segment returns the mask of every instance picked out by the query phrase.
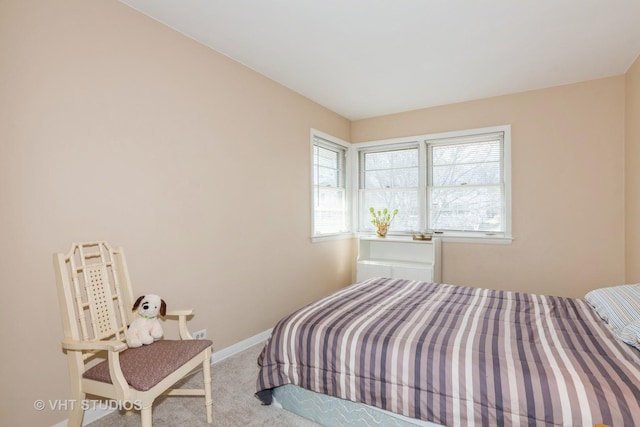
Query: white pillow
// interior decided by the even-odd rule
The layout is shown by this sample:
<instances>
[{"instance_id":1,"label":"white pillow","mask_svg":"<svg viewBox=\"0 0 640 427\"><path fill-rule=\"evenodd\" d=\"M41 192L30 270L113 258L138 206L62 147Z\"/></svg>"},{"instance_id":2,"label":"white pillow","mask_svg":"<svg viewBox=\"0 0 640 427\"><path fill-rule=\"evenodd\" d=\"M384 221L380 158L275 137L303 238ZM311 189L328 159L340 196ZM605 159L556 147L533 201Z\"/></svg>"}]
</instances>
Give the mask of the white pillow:
<instances>
[{"instance_id":1,"label":"white pillow","mask_svg":"<svg viewBox=\"0 0 640 427\"><path fill-rule=\"evenodd\" d=\"M631 323L624 327L619 335L619 338L626 343L635 347L640 350L640 320Z\"/></svg>"},{"instance_id":2,"label":"white pillow","mask_svg":"<svg viewBox=\"0 0 640 427\"><path fill-rule=\"evenodd\" d=\"M597 314L609 325L616 335L619 335L626 326L636 321L640 321L640 284L635 284L631 285L624 285L593 290L589 292L585 295L585 299L589 304L593 306Z\"/></svg>"}]
</instances>

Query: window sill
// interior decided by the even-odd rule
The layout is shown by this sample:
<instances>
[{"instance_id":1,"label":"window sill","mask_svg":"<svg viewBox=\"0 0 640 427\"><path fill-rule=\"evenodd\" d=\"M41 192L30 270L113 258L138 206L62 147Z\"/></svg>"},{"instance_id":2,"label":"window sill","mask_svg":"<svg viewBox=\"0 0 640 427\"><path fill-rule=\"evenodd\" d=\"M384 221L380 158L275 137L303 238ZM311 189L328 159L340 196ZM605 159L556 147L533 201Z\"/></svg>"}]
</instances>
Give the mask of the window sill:
<instances>
[{"instance_id":1,"label":"window sill","mask_svg":"<svg viewBox=\"0 0 640 427\"><path fill-rule=\"evenodd\" d=\"M350 239L354 237L353 233L349 232L345 233L331 234L324 235L314 236L311 237L311 242L313 243L317 243L326 241L341 240Z\"/></svg>"},{"instance_id":2,"label":"window sill","mask_svg":"<svg viewBox=\"0 0 640 427\"><path fill-rule=\"evenodd\" d=\"M450 233L446 234L434 234L433 237L441 238L444 243L467 243L490 244L495 244L510 245L514 239L510 236L490 235L470 235L463 233Z\"/></svg>"},{"instance_id":3,"label":"window sill","mask_svg":"<svg viewBox=\"0 0 640 427\"><path fill-rule=\"evenodd\" d=\"M510 245L514 239L512 236L495 235L477 234L473 234L461 232L448 232L450 233L436 234L431 235L434 238L439 238L444 243L465 243L488 244L493 244ZM390 233L386 236L391 240L397 239L401 240L406 239L412 240L411 234L405 233ZM357 232L354 237L375 238L375 233L373 232Z\"/></svg>"}]
</instances>

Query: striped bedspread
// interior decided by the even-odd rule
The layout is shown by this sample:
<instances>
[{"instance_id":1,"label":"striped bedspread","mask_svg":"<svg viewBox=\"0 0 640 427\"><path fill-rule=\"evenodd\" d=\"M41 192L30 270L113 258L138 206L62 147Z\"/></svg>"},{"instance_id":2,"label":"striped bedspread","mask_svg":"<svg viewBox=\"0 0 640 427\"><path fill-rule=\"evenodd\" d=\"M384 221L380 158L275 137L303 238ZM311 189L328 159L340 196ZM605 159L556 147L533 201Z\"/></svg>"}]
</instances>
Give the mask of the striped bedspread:
<instances>
[{"instance_id":1,"label":"striped bedspread","mask_svg":"<svg viewBox=\"0 0 640 427\"><path fill-rule=\"evenodd\" d=\"M258 360L260 367L256 395L266 404L271 403L271 389L284 384L295 384L313 391L378 407L411 417L449 426L531 426L535 425L590 426L601 423L611 426L640 425L640 352L616 339L584 300L392 279L377 278L355 284L298 310L278 323Z\"/></svg>"}]
</instances>

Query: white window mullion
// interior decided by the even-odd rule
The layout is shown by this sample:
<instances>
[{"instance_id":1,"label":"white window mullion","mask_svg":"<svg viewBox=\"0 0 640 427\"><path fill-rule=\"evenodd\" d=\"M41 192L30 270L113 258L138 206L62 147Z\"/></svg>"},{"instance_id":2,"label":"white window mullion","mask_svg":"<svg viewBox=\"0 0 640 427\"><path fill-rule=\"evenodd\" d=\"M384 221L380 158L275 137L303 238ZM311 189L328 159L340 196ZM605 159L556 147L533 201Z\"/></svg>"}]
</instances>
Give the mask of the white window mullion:
<instances>
[{"instance_id":1,"label":"white window mullion","mask_svg":"<svg viewBox=\"0 0 640 427\"><path fill-rule=\"evenodd\" d=\"M428 183L428 170L427 147L425 142L421 142L419 145L419 181L418 194L419 216L419 231L422 232L426 230L428 222L427 213L428 202L429 202L427 187Z\"/></svg>"}]
</instances>

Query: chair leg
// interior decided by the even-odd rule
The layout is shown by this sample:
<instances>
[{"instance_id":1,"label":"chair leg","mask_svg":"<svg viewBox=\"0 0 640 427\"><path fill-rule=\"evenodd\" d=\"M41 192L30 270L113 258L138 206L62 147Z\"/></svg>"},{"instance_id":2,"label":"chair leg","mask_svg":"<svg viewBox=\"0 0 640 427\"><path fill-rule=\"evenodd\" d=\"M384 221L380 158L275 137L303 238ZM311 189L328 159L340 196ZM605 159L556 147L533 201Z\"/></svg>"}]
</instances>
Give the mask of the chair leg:
<instances>
[{"instance_id":1,"label":"chair leg","mask_svg":"<svg viewBox=\"0 0 640 427\"><path fill-rule=\"evenodd\" d=\"M141 419L141 427L152 427L152 404L149 404L149 405L145 407L143 406L140 411Z\"/></svg>"},{"instance_id":2,"label":"chair leg","mask_svg":"<svg viewBox=\"0 0 640 427\"><path fill-rule=\"evenodd\" d=\"M207 417L207 423L211 424L213 419L212 400L211 377L211 349L206 354L205 359L203 363L203 380L205 395L205 402Z\"/></svg>"},{"instance_id":3,"label":"chair leg","mask_svg":"<svg viewBox=\"0 0 640 427\"><path fill-rule=\"evenodd\" d=\"M86 397L86 394L79 391L72 391L72 395L70 403L73 405L69 408L68 416L68 420L67 427L81 427L83 422L84 412L82 405L82 403Z\"/></svg>"}]
</instances>

